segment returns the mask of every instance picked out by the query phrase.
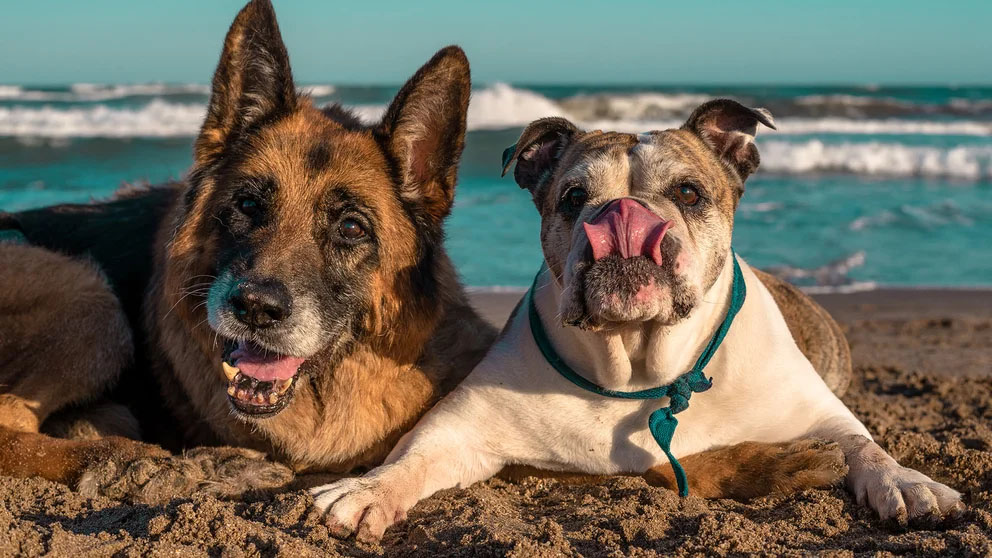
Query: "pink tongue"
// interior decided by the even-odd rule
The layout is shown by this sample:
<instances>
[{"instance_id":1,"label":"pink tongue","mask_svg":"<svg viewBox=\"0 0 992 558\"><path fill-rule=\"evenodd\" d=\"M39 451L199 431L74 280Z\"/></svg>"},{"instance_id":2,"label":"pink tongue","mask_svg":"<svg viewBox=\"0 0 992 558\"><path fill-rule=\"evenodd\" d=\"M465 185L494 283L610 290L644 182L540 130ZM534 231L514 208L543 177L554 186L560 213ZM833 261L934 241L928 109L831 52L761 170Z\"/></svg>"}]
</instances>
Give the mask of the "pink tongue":
<instances>
[{"instance_id":1,"label":"pink tongue","mask_svg":"<svg viewBox=\"0 0 992 558\"><path fill-rule=\"evenodd\" d=\"M240 343L236 349L231 353L230 357L236 367L244 374L260 381L270 381L291 379L306 359L269 353L257 347L243 343Z\"/></svg>"},{"instance_id":2,"label":"pink tongue","mask_svg":"<svg viewBox=\"0 0 992 558\"><path fill-rule=\"evenodd\" d=\"M672 225L672 221L665 221L636 201L629 198L622 198L611 203L609 207L592 221L583 224L588 239L592 248L594 260L598 260L611 254L617 253L624 258L643 256L649 257L658 265L662 265L661 244L662 240L667 231Z\"/></svg>"}]
</instances>

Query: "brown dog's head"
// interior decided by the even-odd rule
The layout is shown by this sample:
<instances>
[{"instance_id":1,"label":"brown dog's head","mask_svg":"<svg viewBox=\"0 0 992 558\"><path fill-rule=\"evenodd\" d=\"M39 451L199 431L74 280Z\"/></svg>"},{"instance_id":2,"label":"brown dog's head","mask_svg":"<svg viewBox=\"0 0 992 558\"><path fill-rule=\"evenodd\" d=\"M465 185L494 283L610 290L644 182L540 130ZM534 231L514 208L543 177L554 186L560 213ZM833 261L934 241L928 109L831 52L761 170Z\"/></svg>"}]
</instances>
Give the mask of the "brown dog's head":
<instances>
[{"instance_id":1,"label":"brown dog's head","mask_svg":"<svg viewBox=\"0 0 992 558\"><path fill-rule=\"evenodd\" d=\"M600 131L584 132L562 117L536 120L525 129L516 145L504 152L504 173L516 162L514 177L520 186L529 190L542 217L541 240L545 258L562 291L559 310L565 324L591 329L614 329L638 322L675 323L686 317L716 280L729 252L734 216L747 176L757 168L760 159L753 142L758 122L774 128L770 114L763 109L752 109L730 100L715 100L699 106L680 129L650 132L642 135Z\"/></svg>"},{"instance_id":2,"label":"brown dog's head","mask_svg":"<svg viewBox=\"0 0 992 558\"><path fill-rule=\"evenodd\" d=\"M215 76L207 115L194 149L194 164L173 239L168 245L165 293L217 363L218 372L224 359L231 402L244 416L270 416L288 403L298 372L331 369L351 343L368 339L381 345L384 353L397 360L416 358L438 303L438 268L451 265L442 249L442 223L452 206L458 161L463 147L470 82L468 61L460 48L450 46L440 51L401 88L379 124L367 125L337 106L320 110L295 89L287 54L269 0L253 0L240 12L229 31ZM180 296L208 286L208 295L199 307Z\"/></svg>"}]
</instances>

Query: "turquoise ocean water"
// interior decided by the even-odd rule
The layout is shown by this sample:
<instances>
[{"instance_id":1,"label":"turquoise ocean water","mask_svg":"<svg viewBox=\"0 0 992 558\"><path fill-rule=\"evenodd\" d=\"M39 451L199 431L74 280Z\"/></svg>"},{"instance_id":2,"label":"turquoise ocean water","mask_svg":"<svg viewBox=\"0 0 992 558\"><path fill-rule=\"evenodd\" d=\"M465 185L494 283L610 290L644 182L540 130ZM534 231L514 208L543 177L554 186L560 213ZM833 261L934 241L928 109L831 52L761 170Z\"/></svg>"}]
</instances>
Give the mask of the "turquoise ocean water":
<instances>
[{"instance_id":1,"label":"turquoise ocean water","mask_svg":"<svg viewBox=\"0 0 992 558\"><path fill-rule=\"evenodd\" d=\"M751 105L770 108L780 130L758 132L763 167L750 181L736 220L735 246L751 263L772 268L799 284L829 290L869 288L879 285L992 286L992 87L647 87L547 86L492 84L475 89L469 115L470 128L455 207L447 225L448 247L467 284L482 287L520 287L528 284L541 259L537 242L538 220L527 193L499 175L501 149L514 142L522 126L534 118L562 114L584 127L640 132L677 126L699 102L717 96L729 96ZM13 211L61 202L84 202L109 196L124 182L157 182L182 177L190 163L192 139L204 114L208 90L200 84L74 85L59 87L0 85L0 210ZM397 88L314 85L307 88L318 103L343 102L370 120L380 115Z\"/></svg>"}]
</instances>

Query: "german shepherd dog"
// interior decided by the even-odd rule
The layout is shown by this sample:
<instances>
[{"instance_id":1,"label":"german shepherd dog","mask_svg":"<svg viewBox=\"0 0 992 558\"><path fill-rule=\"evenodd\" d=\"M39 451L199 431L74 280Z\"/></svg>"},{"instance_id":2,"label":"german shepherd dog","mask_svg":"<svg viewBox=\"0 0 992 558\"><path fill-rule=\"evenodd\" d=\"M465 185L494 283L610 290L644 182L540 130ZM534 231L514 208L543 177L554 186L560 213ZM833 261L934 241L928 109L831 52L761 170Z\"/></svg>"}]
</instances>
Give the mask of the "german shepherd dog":
<instances>
[{"instance_id":1,"label":"german shepherd dog","mask_svg":"<svg viewBox=\"0 0 992 558\"><path fill-rule=\"evenodd\" d=\"M227 34L189 176L183 183L123 194L106 203L48 208L7 216L1 223L0 247L0 474L41 477L75 486L83 492L150 502L200 491L228 494L286 484L296 471L346 472L380 463L401 435L478 363L497 335L471 308L443 246L443 222L452 207L458 164L464 142L471 79L467 59L459 47L444 47L401 88L379 123L367 125L337 105L319 110L295 88L286 51L269 0L253 0L238 15ZM837 456L835 448L805 448L794 452L769 444L759 456L780 462L783 477ZM714 450L706 461L708 477L734 476L735 467L755 465L754 451L745 465ZM816 349L849 371L849 363L821 346ZM832 323L813 319L814 327L830 328ZM768 487L791 485L772 478Z\"/></svg>"}]
</instances>

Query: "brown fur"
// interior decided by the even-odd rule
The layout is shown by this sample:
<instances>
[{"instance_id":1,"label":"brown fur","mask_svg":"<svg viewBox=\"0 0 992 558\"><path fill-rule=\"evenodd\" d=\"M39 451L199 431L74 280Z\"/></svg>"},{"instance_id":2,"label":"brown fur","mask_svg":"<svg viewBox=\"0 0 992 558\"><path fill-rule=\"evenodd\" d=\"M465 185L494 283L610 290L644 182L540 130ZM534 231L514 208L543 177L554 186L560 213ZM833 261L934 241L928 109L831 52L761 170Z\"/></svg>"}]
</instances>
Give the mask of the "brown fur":
<instances>
[{"instance_id":1,"label":"brown fur","mask_svg":"<svg viewBox=\"0 0 992 558\"><path fill-rule=\"evenodd\" d=\"M298 471L345 472L379 463L401 435L481 359L496 333L472 311L441 243L441 223L451 208L470 88L467 60L459 48L443 49L403 87L380 124L367 127L340 109L319 110L296 92L270 3L256 0L243 9L227 34L208 114L194 150L194 164L187 184L130 194L108 204L51 208L15 216L35 247L0 244L0 279L7 288L0 295L0 331L16 333L0 337L0 446L0 473L21 476L36 475L77 486L85 492L148 501L208 489L223 495L284 484L291 476L283 466L266 462L245 447L263 450ZM276 185L269 224L242 236L255 248L254 271L294 277L329 266L313 231L321 230L322 195L332 191L360 201L375 217L376 253L354 286L364 289L345 343L333 343L313 357L290 405L271 418L249 422L233 417L221 368L222 346L206 322L205 299L195 284L216 274L227 223L230 181L243 176L264 176ZM139 418L145 439L178 450L202 444L229 445L172 458L161 448L106 434L113 432L135 434L134 423L118 403L88 404L107 392ZM358 267L363 253L353 251L334 256L335 266ZM39 434L39 426L61 409L44 430L73 440ZM720 450L699 461L707 468L721 456ZM84 258L88 253L101 263L107 278ZM130 330L139 337L133 366ZM757 452L733 454L749 465Z\"/></svg>"},{"instance_id":2,"label":"brown fur","mask_svg":"<svg viewBox=\"0 0 992 558\"><path fill-rule=\"evenodd\" d=\"M122 314L119 302L110 290L101 272L90 262L76 260L35 247L0 242L0 285L0 332L5 332L0 337L0 425L22 432L35 432L51 413L68 405L84 403L94 399L116 380L122 368L130 361L133 349L130 330ZM45 374L35 374L34 370L43 370Z\"/></svg>"},{"instance_id":3,"label":"brown fur","mask_svg":"<svg viewBox=\"0 0 992 558\"><path fill-rule=\"evenodd\" d=\"M516 183L529 191L542 218L541 243L550 270L564 289L559 312L565 324L594 330L605 329L598 318L597 295L607 300L630 299L653 274L656 284L670 283L671 308L658 314L673 321L688 313L698 300L673 276L644 259L605 258L591 264L575 254L575 226L592 218L597 210L621 195L651 202L668 210L664 215L686 232L675 242L661 245L668 261L676 261L683 243L692 247L692 254L724 254L729 252L734 215L744 188L744 181L757 167L760 160L753 142L758 122L774 128L768 111L748 108L730 100L709 101L695 110L681 129L651 132L649 138L611 131L582 131L563 118L542 118L528 125L515 145L504 152L504 174L514 163ZM749 498L776 492L782 493L834 483L843 476L843 454L836 448L811 439L788 444L747 443L682 458L692 484L691 492L708 497ZM829 315L799 290L765 274L758 275L769 287L802 351L834 391L842 392L850 376L850 355L841 331ZM697 209L682 208L671 200L674 188L686 184L694 186L708 202ZM700 292L708 291L727 262L721 256L702 265L697 279ZM651 482L675 489L675 479L669 466L652 469L646 475ZM585 193L581 207L572 208L563 202L564 196L575 187ZM649 157L643 166L632 169L631 157ZM515 468L506 473L512 477L528 473ZM641 143L649 143L652 151L636 151Z\"/></svg>"},{"instance_id":4,"label":"brown fur","mask_svg":"<svg viewBox=\"0 0 992 558\"><path fill-rule=\"evenodd\" d=\"M635 134L596 130L583 131L564 118L542 118L528 125L515 145L504 154L504 174L515 163L514 177L520 186L530 191L542 219L541 241L549 267L560 282L567 253L558 243L571 241L573 223L556 215L556 205L569 185L563 178L571 169L595 166L599 172L588 178L594 197L597 189L607 190L618 178L609 174L610 169L626 169L628 153L639 142ZM688 180L704 188L713 201L713 206L726 224L732 224L739 199L744 190L744 181L758 166L760 159L752 141L758 122L774 127L770 114L762 109L751 109L730 101L715 100L703 104L695 110L681 129L650 133L658 138L661 165L672 165L671 181L650 186L662 191L677 183ZM776 301L800 349L834 393L842 396L851 380L851 360L849 347L839 326L825 310L797 288L771 275L755 270ZM721 222L717 228L703 220L687 221L688 238L695 243L701 237L731 241ZM576 322L588 327L581 290L573 295L574 302L562 313L566 323ZM706 270L703 285L708 289L723 267L725 261L718 259ZM627 177L623 170L618 179L650 184L651 177Z\"/></svg>"},{"instance_id":5,"label":"brown fur","mask_svg":"<svg viewBox=\"0 0 992 558\"><path fill-rule=\"evenodd\" d=\"M684 457L680 461L687 473L691 495L705 498L725 498L744 500L775 494L784 495L812 488L824 488L838 484L847 473L843 453L837 445L814 439L803 439L798 441L775 444L747 442ZM545 471L525 466L511 466L503 469L498 476L506 480L517 481L527 477L552 478L570 484L597 484L607 476ZM649 484L677 491L677 483L671 466L666 464L649 470L642 475Z\"/></svg>"},{"instance_id":6,"label":"brown fur","mask_svg":"<svg viewBox=\"0 0 992 558\"><path fill-rule=\"evenodd\" d=\"M496 331L472 311L441 243L441 225L453 201L457 164L463 145L470 84L467 59L456 46L442 50L401 90L380 124L368 127L338 108L319 110L304 96L297 96L270 3L254 0L239 14L226 38L207 118L196 144L190 181L179 189L135 193L126 200L97 206L58 208L14 216L31 242L50 249L101 254L113 280L79 281L80 274L99 275L92 266L38 247L3 246L3 263L25 262L35 267L4 267L7 282L37 291L8 290L1 302L28 304L47 294L50 303L24 315L4 306L2 318L35 328L13 339L20 344L8 353L1 371L29 379L3 395L10 402L0 412L0 419L34 434L49 413L94 398L113 385L130 354L130 346L105 357L97 352L119 338L106 330L125 321L111 287L130 293L128 280L143 266L155 269L144 285L144 302L125 309L133 327L142 332L137 365L128 371L114 396L136 410L144 408L151 386L157 386L164 408L141 416L146 438L178 450L200 444L225 444L261 449L298 470L346 471L378 463L420 415L469 371L490 346ZM361 202L375 218L375 233L381 240L368 275L362 279L366 295L347 345L330 347L310 359L306 378L296 386L293 403L275 417L249 423L232 415L221 370L221 348L206 321L203 295L190 287L216 273L223 207L224 166L234 164L239 175L267 176L277 185L273 224L258 233L256 271L295 275L326 266L310 232L320 228L322 195L332 189ZM78 439L71 442L38 435L13 437L19 462L0 463L0 470L9 474L37 474L72 484L90 467L88 490L121 493L106 482L107 470L148 472L147 460L162 457L123 449L115 457L112 444L92 440L108 430L128 429L111 410L76 412L68 408L46 430ZM124 260L131 269L116 269L124 258L103 247L116 242L110 221L77 246L45 233L55 228L71 236L82 229L68 224L85 212L95 221L134 201L167 209L134 211L131 217L160 230L142 250ZM52 378L63 370L35 357L50 354L54 363L77 365L71 391ZM67 329L52 329L53 320L72 320L80 313L80 330L88 335L60 337ZM59 453L57 470L27 458L32 443L50 456ZM68 294L96 292L94 301L71 301ZM154 475L175 476L174 468L156 465ZM35 281L34 276L54 274L65 280ZM18 259L5 252L28 252L32 256ZM222 453L201 462L222 462ZM101 314L103 302L116 306Z\"/></svg>"},{"instance_id":7,"label":"brown fur","mask_svg":"<svg viewBox=\"0 0 992 558\"><path fill-rule=\"evenodd\" d=\"M812 488L823 488L838 484L847 473L842 450L835 444L813 439L801 439L796 441L777 444L747 442L686 457L680 461L689 476L690 493L705 498L728 498L743 500L774 494L784 495ZM648 470L644 477L649 483L674 490L678 488L671 468L668 464Z\"/></svg>"}]
</instances>

